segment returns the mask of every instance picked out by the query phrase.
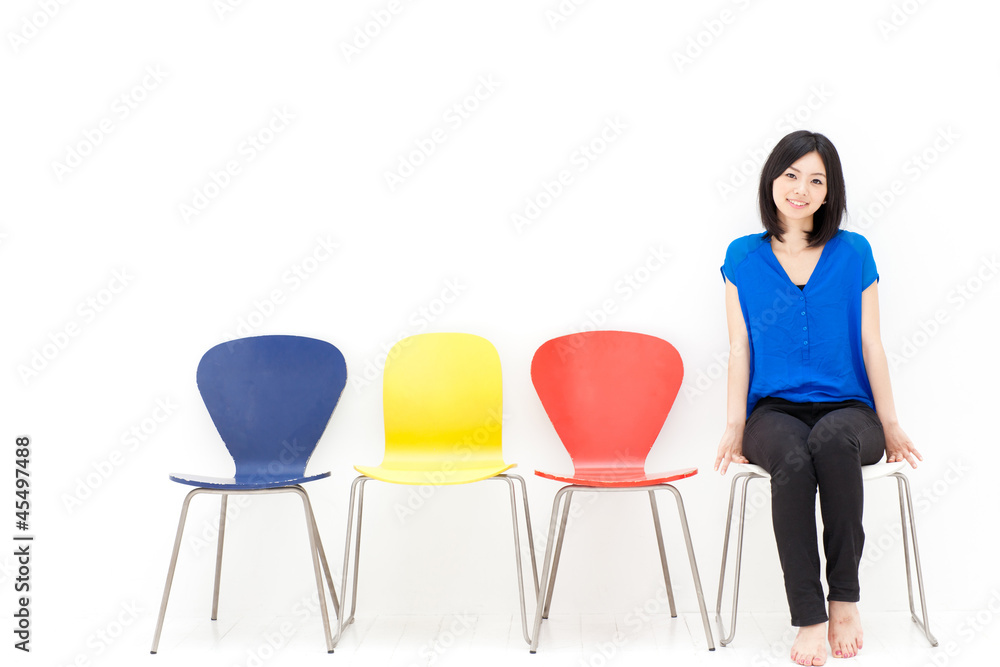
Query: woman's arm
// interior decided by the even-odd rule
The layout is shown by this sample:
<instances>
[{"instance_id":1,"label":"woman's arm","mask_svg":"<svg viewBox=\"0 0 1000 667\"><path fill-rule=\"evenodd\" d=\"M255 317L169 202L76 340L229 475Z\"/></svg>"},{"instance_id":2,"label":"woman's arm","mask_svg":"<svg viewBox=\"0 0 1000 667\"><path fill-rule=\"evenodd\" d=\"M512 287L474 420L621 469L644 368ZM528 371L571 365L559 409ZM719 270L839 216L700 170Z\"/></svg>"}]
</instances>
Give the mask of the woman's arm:
<instances>
[{"instance_id":1,"label":"woman's arm","mask_svg":"<svg viewBox=\"0 0 1000 667\"><path fill-rule=\"evenodd\" d=\"M907 461L912 467L916 469L916 460L924 460L900 427L894 403L890 381L887 358L881 340L877 280L862 292L862 345L863 359L874 399L876 412L883 426L885 434L887 462Z\"/></svg>"},{"instance_id":2,"label":"woman's arm","mask_svg":"<svg viewBox=\"0 0 1000 667\"><path fill-rule=\"evenodd\" d=\"M730 344L730 353L728 363L727 404L727 425L719 446L714 469L725 475L730 463L747 463L747 459L742 455L742 446L749 381L749 348L747 331L740 304L737 286L726 280L726 304L727 322Z\"/></svg>"}]
</instances>

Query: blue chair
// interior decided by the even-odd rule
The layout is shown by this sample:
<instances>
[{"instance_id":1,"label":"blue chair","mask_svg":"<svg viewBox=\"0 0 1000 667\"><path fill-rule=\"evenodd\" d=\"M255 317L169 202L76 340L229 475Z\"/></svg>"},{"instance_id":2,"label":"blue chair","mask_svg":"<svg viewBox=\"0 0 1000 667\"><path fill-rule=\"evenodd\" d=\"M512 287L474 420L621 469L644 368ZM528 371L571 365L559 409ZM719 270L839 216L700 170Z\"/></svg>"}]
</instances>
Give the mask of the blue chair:
<instances>
[{"instance_id":1,"label":"blue chair","mask_svg":"<svg viewBox=\"0 0 1000 667\"><path fill-rule=\"evenodd\" d=\"M212 347L202 358L197 371L197 384L212 420L235 463L235 476L224 478L171 474L170 480L195 487L184 499L151 650L156 654L190 500L201 493L222 495L211 620L217 619L227 499L232 494L296 493L303 501L328 653L334 650L320 566L324 569L337 616L341 612L309 498L301 484L330 476L329 472L306 476L306 466L346 386L347 372L344 357L336 347L324 341L294 336L261 336L235 340Z\"/></svg>"}]
</instances>

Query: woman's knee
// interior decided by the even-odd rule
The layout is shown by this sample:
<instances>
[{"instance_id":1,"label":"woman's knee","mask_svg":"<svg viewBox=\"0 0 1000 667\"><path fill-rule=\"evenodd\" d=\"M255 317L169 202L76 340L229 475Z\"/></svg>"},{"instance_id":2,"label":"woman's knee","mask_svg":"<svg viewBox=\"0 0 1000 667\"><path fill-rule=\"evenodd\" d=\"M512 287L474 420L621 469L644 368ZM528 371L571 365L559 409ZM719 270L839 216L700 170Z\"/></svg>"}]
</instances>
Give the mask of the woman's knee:
<instances>
[{"instance_id":1,"label":"woman's knee","mask_svg":"<svg viewBox=\"0 0 1000 667\"><path fill-rule=\"evenodd\" d=\"M744 432L743 453L750 460L771 472L773 467L785 464L786 457L798 462L807 456L806 447L809 430L808 425L780 411L766 410L755 410L748 421Z\"/></svg>"},{"instance_id":2,"label":"woman's knee","mask_svg":"<svg viewBox=\"0 0 1000 667\"><path fill-rule=\"evenodd\" d=\"M849 457L857 460L864 451L871 450L875 444L884 448L884 437L880 423L871 410L871 416L860 410L846 409L832 412L819 420L810 432L807 441L808 451L813 458Z\"/></svg>"},{"instance_id":3,"label":"woman's knee","mask_svg":"<svg viewBox=\"0 0 1000 667\"><path fill-rule=\"evenodd\" d=\"M803 423L796 420L794 425L784 421L776 428L767 428L767 424L762 424L756 429L746 429L744 441L744 453L750 461L764 468L772 477L772 484L785 485L790 482L815 483L813 463L807 444L809 428Z\"/></svg>"}]
</instances>

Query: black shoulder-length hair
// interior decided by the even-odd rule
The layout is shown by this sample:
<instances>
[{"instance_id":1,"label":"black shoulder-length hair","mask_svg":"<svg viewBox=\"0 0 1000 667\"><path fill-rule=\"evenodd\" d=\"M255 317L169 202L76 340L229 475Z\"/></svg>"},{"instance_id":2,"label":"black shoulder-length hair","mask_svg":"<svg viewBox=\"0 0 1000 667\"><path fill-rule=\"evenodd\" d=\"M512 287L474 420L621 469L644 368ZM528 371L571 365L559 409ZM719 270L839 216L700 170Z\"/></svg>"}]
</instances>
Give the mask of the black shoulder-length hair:
<instances>
[{"instance_id":1,"label":"black shoulder-length hair","mask_svg":"<svg viewBox=\"0 0 1000 667\"><path fill-rule=\"evenodd\" d=\"M823 134L800 130L786 135L776 145L763 165L759 185L758 198L761 220L769 236L773 236L780 241L785 230L777 215L777 208L773 198L773 182L791 165L802 156L814 151L820 155L825 168L827 187L826 203L822 204L813 216L813 230L809 234L809 246L821 246L835 236L846 209L846 191L840 158L832 142Z\"/></svg>"}]
</instances>

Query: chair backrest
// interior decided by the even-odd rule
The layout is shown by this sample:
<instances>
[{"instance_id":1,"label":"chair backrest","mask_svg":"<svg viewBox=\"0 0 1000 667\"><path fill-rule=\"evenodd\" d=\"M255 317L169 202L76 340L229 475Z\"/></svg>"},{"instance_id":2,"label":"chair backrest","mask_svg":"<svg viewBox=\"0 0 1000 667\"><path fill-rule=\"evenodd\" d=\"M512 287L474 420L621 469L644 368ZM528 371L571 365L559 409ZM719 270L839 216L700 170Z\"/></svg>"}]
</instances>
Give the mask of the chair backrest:
<instances>
[{"instance_id":1,"label":"chair backrest","mask_svg":"<svg viewBox=\"0 0 1000 667\"><path fill-rule=\"evenodd\" d=\"M382 466L412 468L424 461L501 461L502 401L502 381L499 355L490 341L476 335L460 333L427 333L408 337L395 344L388 354L383 376L383 400L386 449Z\"/></svg>"},{"instance_id":2,"label":"chair backrest","mask_svg":"<svg viewBox=\"0 0 1000 667\"><path fill-rule=\"evenodd\" d=\"M242 482L303 477L308 461L324 431L346 385L347 371L343 355L335 346L324 341L296 336L278 335L243 338L216 345L203 355L197 371L197 383L205 404L216 427L236 465L236 482Z\"/></svg>"},{"instance_id":3,"label":"chair backrest","mask_svg":"<svg viewBox=\"0 0 1000 667\"><path fill-rule=\"evenodd\" d=\"M536 351L531 364L532 381L545 410L578 471L597 468L642 468L678 393L683 375L681 356L669 342L656 337L639 333L616 331L593 331L564 336L547 341Z\"/></svg>"}]
</instances>

